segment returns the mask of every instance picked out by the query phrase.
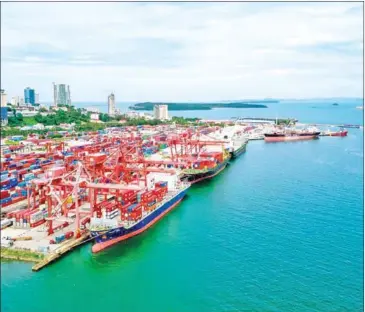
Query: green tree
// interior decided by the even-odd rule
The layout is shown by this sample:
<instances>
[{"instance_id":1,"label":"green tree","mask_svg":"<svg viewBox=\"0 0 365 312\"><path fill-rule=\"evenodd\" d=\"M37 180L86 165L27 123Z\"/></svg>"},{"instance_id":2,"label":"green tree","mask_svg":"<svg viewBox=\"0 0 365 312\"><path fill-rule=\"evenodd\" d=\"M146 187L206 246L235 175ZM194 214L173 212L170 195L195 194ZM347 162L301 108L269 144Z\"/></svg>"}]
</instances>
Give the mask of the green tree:
<instances>
[{"instance_id":1,"label":"green tree","mask_svg":"<svg viewBox=\"0 0 365 312\"><path fill-rule=\"evenodd\" d=\"M20 113L18 113L17 112L16 117L19 121L23 121L23 115Z\"/></svg>"}]
</instances>

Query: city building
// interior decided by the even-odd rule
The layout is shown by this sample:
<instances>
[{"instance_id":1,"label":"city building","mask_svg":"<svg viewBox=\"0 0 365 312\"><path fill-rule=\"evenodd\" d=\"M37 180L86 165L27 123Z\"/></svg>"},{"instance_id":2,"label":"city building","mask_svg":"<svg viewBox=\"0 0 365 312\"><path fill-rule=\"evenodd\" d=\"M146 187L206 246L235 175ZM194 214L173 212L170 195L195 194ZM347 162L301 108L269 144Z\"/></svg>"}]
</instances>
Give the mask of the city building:
<instances>
[{"instance_id":1,"label":"city building","mask_svg":"<svg viewBox=\"0 0 365 312\"><path fill-rule=\"evenodd\" d=\"M92 113L90 116L90 120L92 121L96 121L99 120L99 114L97 113Z\"/></svg>"},{"instance_id":2,"label":"city building","mask_svg":"<svg viewBox=\"0 0 365 312\"><path fill-rule=\"evenodd\" d=\"M19 101L19 105L22 106L24 105L24 98L22 97L20 97Z\"/></svg>"},{"instance_id":3,"label":"city building","mask_svg":"<svg viewBox=\"0 0 365 312\"><path fill-rule=\"evenodd\" d=\"M11 103L13 106L19 106L20 104L20 99L22 99L18 96L14 96L13 98L12 96Z\"/></svg>"},{"instance_id":4,"label":"city building","mask_svg":"<svg viewBox=\"0 0 365 312\"><path fill-rule=\"evenodd\" d=\"M68 84L67 89L67 104L70 105L71 105L71 98L70 87Z\"/></svg>"},{"instance_id":5,"label":"city building","mask_svg":"<svg viewBox=\"0 0 365 312\"><path fill-rule=\"evenodd\" d=\"M6 95L5 90L1 89L1 107L6 107L7 105L7 93Z\"/></svg>"},{"instance_id":6,"label":"city building","mask_svg":"<svg viewBox=\"0 0 365 312\"><path fill-rule=\"evenodd\" d=\"M57 106L57 86L53 81L53 106Z\"/></svg>"},{"instance_id":7,"label":"city building","mask_svg":"<svg viewBox=\"0 0 365 312\"><path fill-rule=\"evenodd\" d=\"M24 90L24 94L25 104L29 104L34 105L35 103L35 90L28 87L25 89Z\"/></svg>"},{"instance_id":8,"label":"city building","mask_svg":"<svg viewBox=\"0 0 365 312\"><path fill-rule=\"evenodd\" d=\"M154 118L151 114L143 113L145 112L132 111L128 111L125 115L127 118L132 119L140 119L153 120Z\"/></svg>"},{"instance_id":9,"label":"city building","mask_svg":"<svg viewBox=\"0 0 365 312\"><path fill-rule=\"evenodd\" d=\"M36 93L35 96L35 104L39 104L40 103L39 100L39 93Z\"/></svg>"},{"instance_id":10,"label":"city building","mask_svg":"<svg viewBox=\"0 0 365 312\"><path fill-rule=\"evenodd\" d=\"M6 126L8 123L8 116L7 107L1 106L0 109L0 114L1 126Z\"/></svg>"},{"instance_id":11,"label":"city building","mask_svg":"<svg viewBox=\"0 0 365 312\"><path fill-rule=\"evenodd\" d=\"M115 114L115 97L113 93L111 93L108 97L108 113L110 116L114 116Z\"/></svg>"},{"instance_id":12,"label":"city building","mask_svg":"<svg viewBox=\"0 0 365 312\"><path fill-rule=\"evenodd\" d=\"M155 105L154 108L154 115L155 119L162 120L167 120L168 118L168 106L166 105Z\"/></svg>"},{"instance_id":13,"label":"city building","mask_svg":"<svg viewBox=\"0 0 365 312\"><path fill-rule=\"evenodd\" d=\"M71 105L71 100L70 87L69 85L61 84L55 84L53 81L53 98L54 96L53 104L54 106L58 106L59 104L66 105Z\"/></svg>"}]
</instances>

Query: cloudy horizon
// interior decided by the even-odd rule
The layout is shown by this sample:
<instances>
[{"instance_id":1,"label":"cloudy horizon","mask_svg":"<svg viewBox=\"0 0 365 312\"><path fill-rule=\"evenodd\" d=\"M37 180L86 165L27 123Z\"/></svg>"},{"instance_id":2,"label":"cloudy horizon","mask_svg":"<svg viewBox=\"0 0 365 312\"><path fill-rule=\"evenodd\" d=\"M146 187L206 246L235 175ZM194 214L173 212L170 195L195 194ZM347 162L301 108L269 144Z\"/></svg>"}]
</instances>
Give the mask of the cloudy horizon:
<instances>
[{"instance_id":1,"label":"cloudy horizon","mask_svg":"<svg viewBox=\"0 0 365 312\"><path fill-rule=\"evenodd\" d=\"M148 101L184 102L189 101L212 101L271 98L363 97L363 3L2 3L1 18L1 82L9 97L23 94L23 89L29 86L39 92L41 102L50 102L52 98L52 82L69 84L74 102L103 101L112 90L119 102Z\"/></svg>"}]
</instances>

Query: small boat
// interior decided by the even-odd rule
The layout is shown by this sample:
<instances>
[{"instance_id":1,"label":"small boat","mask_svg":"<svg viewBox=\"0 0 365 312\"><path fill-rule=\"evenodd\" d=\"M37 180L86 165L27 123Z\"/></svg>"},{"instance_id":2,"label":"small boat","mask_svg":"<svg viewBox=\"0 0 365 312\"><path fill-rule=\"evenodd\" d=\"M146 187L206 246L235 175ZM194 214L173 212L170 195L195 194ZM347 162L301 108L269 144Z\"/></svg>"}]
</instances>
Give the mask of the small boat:
<instances>
[{"instance_id":1,"label":"small boat","mask_svg":"<svg viewBox=\"0 0 365 312\"><path fill-rule=\"evenodd\" d=\"M343 137L347 136L348 132L347 130L332 131L328 130L328 131L321 133L321 136L328 136Z\"/></svg>"}]
</instances>

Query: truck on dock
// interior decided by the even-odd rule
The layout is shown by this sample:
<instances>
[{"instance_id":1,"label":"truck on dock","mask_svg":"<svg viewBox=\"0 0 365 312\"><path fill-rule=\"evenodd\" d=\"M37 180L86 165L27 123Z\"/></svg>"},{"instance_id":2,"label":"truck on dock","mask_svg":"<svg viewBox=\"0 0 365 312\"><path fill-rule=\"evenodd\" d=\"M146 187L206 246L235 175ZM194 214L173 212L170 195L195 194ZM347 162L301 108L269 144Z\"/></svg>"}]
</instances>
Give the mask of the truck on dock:
<instances>
[{"instance_id":1,"label":"truck on dock","mask_svg":"<svg viewBox=\"0 0 365 312\"><path fill-rule=\"evenodd\" d=\"M1 230L5 229L7 227L11 226L13 224L12 220L8 219L4 219L2 220L1 221Z\"/></svg>"},{"instance_id":2,"label":"truck on dock","mask_svg":"<svg viewBox=\"0 0 365 312\"><path fill-rule=\"evenodd\" d=\"M13 246L13 241L8 239L2 238L1 239L1 247L5 247L8 248L12 246Z\"/></svg>"}]
</instances>

